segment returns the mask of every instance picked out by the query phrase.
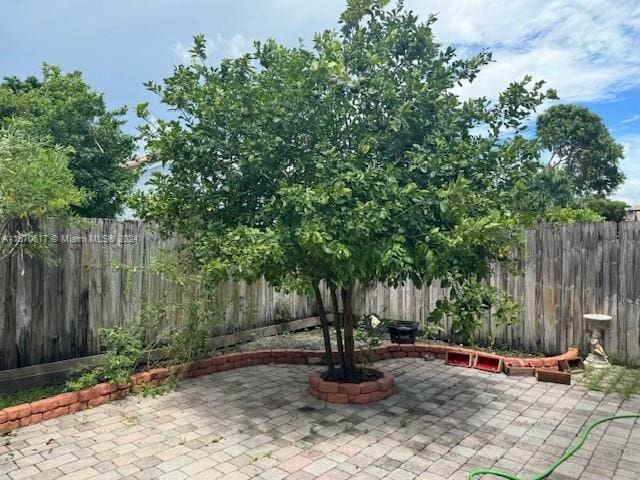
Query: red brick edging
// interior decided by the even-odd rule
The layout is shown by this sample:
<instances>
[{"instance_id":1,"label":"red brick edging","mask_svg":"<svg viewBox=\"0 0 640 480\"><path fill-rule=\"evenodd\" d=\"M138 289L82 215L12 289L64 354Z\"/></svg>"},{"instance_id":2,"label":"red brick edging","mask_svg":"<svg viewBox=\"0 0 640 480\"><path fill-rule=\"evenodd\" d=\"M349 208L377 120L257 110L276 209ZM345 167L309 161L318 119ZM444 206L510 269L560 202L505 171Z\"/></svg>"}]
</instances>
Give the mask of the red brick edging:
<instances>
[{"instance_id":1,"label":"red brick edging","mask_svg":"<svg viewBox=\"0 0 640 480\"><path fill-rule=\"evenodd\" d=\"M308 380L309 386L309 393L322 400L333 403L345 404L349 403L366 404L386 398L392 394L394 389L394 381L393 377L388 371L370 368L369 369L380 373L381 377L375 381L370 381L359 383L341 383L326 381L322 379L322 372L315 372L310 375Z\"/></svg>"},{"instance_id":2,"label":"red brick edging","mask_svg":"<svg viewBox=\"0 0 640 480\"><path fill-rule=\"evenodd\" d=\"M121 399L141 389L143 384L158 385L166 383L171 377L190 378L247 366L275 363L282 364L323 364L324 352L319 350L288 350L280 349L226 354L212 357L186 364L156 369L132 375L129 381L118 384L102 383L81 391L64 393L45 399L30 403L10 407L0 410L0 433L9 432L21 426L26 426L63 415L80 411L112 401ZM519 359L499 356L464 348L425 344L407 345L390 344L377 347L370 351L361 350L355 351L358 362L374 362L380 360L395 358L444 358L447 352L466 354L475 359L479 357L500 358L506 366L527 367L556 371L560 370L559 361L579 358L577 349L570 349L567 353L555 357L543 358ZM376 382L382 382L380 391L393 392L393 379L390 388L384 376ZM361 388L357 395L370 393L372 398L381 395ZM350 395L344 386L343 391L331 392L318 393L339 393ZM338 362L337 352L334 356L334 362Z\"/></svg>"}]
</instances>

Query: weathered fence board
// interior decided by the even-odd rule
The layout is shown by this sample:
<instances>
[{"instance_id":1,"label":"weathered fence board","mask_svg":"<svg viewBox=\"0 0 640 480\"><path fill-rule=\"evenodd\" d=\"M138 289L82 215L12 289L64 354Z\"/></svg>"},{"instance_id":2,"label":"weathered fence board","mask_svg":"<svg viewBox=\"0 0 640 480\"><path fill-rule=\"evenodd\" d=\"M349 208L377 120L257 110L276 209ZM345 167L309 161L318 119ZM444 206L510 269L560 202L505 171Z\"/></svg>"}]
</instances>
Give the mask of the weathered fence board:
<instances>
[{"instance_id":1,"label":"weathered fence board","mask_svg":"<svg viewBox=\"0 0 640 480\"><path fill-rule=\"evenodd\" d=\"M61 229L52 224L46 226L46 232L57 237L55 265L18 255L0 261L0 370L57 361L99 353L98 332L100 328L137 321L143 305L171 304L175 307L160 315L157 331L183 324L188 315L189 293L176 286L165 276L148 270L154 258L164 250L174 250L182 243L178 238L162 239L141 221L92 220L88 231L71 228ZM492 343L533 352L558 353L574 345L586 349L586 328L582 316L587 311L613 315L612 325L605 338L605 347L617 360L640 363L640 222L541 226L525 232L522 254L517 264L523 275L517 275L499 265L487 281L492 285L506 290L524 305L519 325L498 327L490 315L475 339L482 344ZM262 280L249 285L225 282L214 290L218 310L225 312L224 322L215 333L229 333L273 324L277 304L287 304L291 319L310 317L317 314L314 301L299 295L279 293ZM436 281L419 289L410 282L396 288L358 286L353 294L356 313L374 313L380 316L424 322L438 300L449 293ZM447 333L442 336L450 339L451 321L446 318L442 324ZM117 241L136 238L128 243Z\"/></svg>"},{"instance_id":2,"label":"weathered fence board","mask_svg":"<svg viewBox=\"0 0 640 480\"><path fill-rule=\"evenodd\" d=\"M141 221L96 219L91 221L88 231L73 227L59 228L52 221L43 227L54 250L55 263L18 255L0 261L0 370L47 363L99 353L98 334L100 328L135 322L140 318L142 305L169 306L158 318L158 327L148 334L152 336L173 326L183 324L188 314L189 293L174 284L166 276L150 270L153 259L163 251L173 251L181 242L178 238L162 239ZM291 319L313 317L316 313L315 302L303 296L276 292L263 280L250 285L227 282L217 287L214 296L219 310L226 313L224 320L216 328L216 335L273 325L275 305L283 302L288 307Z\"/></svg>"}]
</instances>

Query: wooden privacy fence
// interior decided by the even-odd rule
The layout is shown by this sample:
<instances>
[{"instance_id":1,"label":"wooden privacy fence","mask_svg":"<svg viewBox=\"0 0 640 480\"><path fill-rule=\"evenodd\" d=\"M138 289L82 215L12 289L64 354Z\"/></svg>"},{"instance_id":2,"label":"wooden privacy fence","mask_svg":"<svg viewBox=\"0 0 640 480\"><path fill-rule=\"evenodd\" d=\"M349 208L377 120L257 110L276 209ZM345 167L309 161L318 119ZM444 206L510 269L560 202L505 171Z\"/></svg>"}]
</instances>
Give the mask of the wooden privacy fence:
<instances>
[{"instance_id":1,"label":"wooden privacy fence","mask_svg":"<svg viewBox=\"0 0 640 480\"><path fill-rule=\"evenodd\" d=\"M186 290L151 267L153 259L165 252L175 250L181 242L178 238L163 239L141 221L96 219L90 221L89 229L61 228L50 222L43 226L44 234L36 240L49 242L54 248L55 263L25 256L16 255L0 261L0 370L52 362L99 353L98 332L100 328L128 324L139 320L142 309L150 306L164 309L156 332L172 325L181 325L186 321L189 301ZM226 282L215 289L213 306L224 311L224 319L213 333L221 334L271 325L277 322L277 309L293 319L315 316L315 302L303 296L278 293L264 281L251 284Z\"/></svg>"},{"instance_id":2,"label":"wooden privacy fence","mask_svg":"<svg viewBox=\"0 0 640 480\"><path fill-rule=\"evenodd\" d=\"M171 304L177 306L162 317L160 328L184 323L187 313L185 291L163 275L149 271L152 259L162 251L175 249L181 242L177 239L163 240L140 221L122 220L92 220L89 231L46 225L46 234L55 236L56 265L17 255L0 261L0 370L44 363L99 353L97 333L100 328L136 322L144 305ZM523 275L514 275L497 266L489 282L506 290L524 305L520 325L497 328L490 316L476 336L479 343L506 346L531 352L558 353L573 345L586 347L586 331L582 315L589 312L606 313L613 316L612 328L605 334L605 346L610 354L621 361L635 363L640 361L640 222L583 224L567 226L543 226L525 232L525 243L520 264ZM218 308L224 311L224 321L217 334L270 325L278 321L276 310L282 310L293 319L316 315L315 302L299 295L278 293L265 282L261 281L250 285L228 282L215 289ZM372 313L398 319L423 321L445 292L437 282L418 290L410 282L399 288L358 286L354 294L356 313ZM444 321L445 338L449 338L450 322Z\"/></svg>"},{"instance_id":3,"label":"wooden privacy fence","mask_svg":"<svg viewBox=\"0 0 640 480\"><path fill-rule=\"evenodd\" d=\"M490 344L493 340L496 345L518 349L533 353L557 354L565 351L570 346L578 346L584 351L587 347L586 326L583 320L584 313L605 313L613 317L610 329L605 334L605 348L614 359L628 363L640 363L640 222L602 223L540 226L525 232L525 245L519 266L524 275L512 275L497 265L489 283L507 291L523 305L520 324L496 329L495 321L489 316L475 339L481 344ZM398 288L389 288L379 285L367 288L359 288L354 294L357 304L354 309L360 313L374 312L392 318L422 322L445 292L436 280L430 287L416 288L409 282ZM445 319L445 338L450 338L451 323Z\"/></svg>"}]
</instances>

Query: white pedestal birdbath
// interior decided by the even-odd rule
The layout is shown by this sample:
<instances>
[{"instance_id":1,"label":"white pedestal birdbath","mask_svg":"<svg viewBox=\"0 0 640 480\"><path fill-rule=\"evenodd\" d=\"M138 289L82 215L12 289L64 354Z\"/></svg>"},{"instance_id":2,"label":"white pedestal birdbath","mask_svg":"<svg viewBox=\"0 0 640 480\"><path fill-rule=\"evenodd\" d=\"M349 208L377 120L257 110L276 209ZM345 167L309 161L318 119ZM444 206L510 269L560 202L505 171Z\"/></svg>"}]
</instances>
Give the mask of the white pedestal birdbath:
<instances>
[{"instance_id":1,"label":"white pedestal birdbath","mask_svg":"<svg viewBox=\"0 0 640 480\"><path fill-rule=\"evenodd\" d=\"M604 340L604 333L608 328L612 319L609 315L589 313L582 316L587 323L587 334L589 338L589 344L590 352L584 363L594 368L606 368L610 366L608 358L603 346Z\"/></svg>"}]
</instances>

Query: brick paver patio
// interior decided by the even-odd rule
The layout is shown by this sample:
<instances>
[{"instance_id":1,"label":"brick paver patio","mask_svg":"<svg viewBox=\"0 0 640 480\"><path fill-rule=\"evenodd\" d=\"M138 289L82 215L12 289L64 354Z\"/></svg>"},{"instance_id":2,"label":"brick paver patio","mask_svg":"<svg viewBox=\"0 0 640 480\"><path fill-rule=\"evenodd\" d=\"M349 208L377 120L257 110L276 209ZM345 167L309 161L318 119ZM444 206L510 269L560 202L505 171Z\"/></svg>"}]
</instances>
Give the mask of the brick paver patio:
<instances>
[{"instance_id":1,"label":"brick paver patio","mask_svg":"<svg viewBox=\"0 0 640 480\"><path fill-rule=\"evenodd\" d=\"M326 479L370 479L421 480L466 479L466 472L476 467L495 467L517 473L526 478L550 465L574 439L577 432L591 419L607 415L640 411L640 396L621 404L619 397L588 391L582 387L536 383L533 378L514 378L415 359L400 359L376 363L395 374L398 392L386 400L370 405L335 405L316 400L305 392L307 377L314 367L286 365L255 366L184 381L178 390L156 398L134 397L24 428L0 439L0 480L41 479L129 479L146 480L214 479L235 480L252 478L301 480ZM640 423L624 421L601 427L582 450L550 478L594 480L613 479L637 480L640 476Z\"/></svg>"}]
</instances>

